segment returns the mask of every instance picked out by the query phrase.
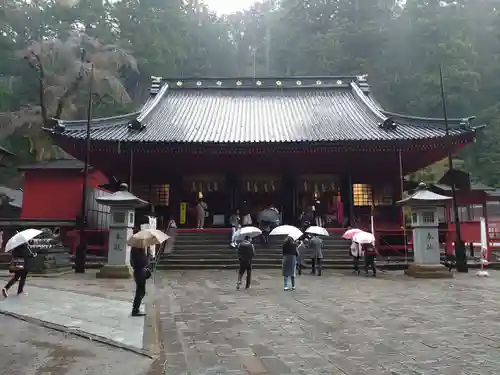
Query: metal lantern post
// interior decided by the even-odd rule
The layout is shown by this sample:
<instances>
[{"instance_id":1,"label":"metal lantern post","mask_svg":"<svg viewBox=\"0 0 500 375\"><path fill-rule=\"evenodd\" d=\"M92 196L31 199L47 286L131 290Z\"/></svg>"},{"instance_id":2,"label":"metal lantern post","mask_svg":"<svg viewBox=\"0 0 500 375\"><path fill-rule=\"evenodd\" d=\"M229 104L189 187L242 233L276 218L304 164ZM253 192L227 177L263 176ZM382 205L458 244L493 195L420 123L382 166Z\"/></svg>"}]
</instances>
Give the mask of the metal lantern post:
<instances>
[{"instance_id":1,"label":"metal lantern post","mask_svg":"<svg viewBox=\"0 0 500 375\"><path fill-rule=\"evenodd\" d=\"M88 186L89 162L90 157L91 133L92 104L94 69L93 63L91 65L88 98L87 118L86 137L85 150L82 191L81 204L81 209L79 225L79 242L75 256L75 273L85 273L87 246L87 237L86 233L88 217L87 208Z\"/></svg>"},{"instance_id":2,"label":"metal lantern post","mask_svg":"<svg viewBox=\"0 0 500 375\"><path fill-rule=\"evenodd\" d=\"M440 64L439 69L442 103L446 132L446 136L448 144L448 166L452 176L451 186L453 206L456 230L455 248L456 266L457 271L467 273L468 269L467 258L464 241L462 240L458 206L455 182L453 174L452 146L449 134L449 127L447 113L446 100L443 77L442 68Z\"/></svg>"}]
</instances>

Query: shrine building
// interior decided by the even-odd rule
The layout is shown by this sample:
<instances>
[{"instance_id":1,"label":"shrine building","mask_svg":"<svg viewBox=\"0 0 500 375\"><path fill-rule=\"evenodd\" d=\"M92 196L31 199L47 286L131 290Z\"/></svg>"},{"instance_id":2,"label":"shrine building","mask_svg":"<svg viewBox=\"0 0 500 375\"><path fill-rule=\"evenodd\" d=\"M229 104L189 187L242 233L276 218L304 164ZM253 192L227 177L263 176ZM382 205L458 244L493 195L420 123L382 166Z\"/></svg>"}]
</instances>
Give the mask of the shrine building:
<instances>
[{"instance_id":1,"label":"shrine building","mask_svg":"<svg viewBox=\"0 0 500 375\"><path fill-rule=\"evenodd\" d=\"M449 119L449 136L442 118L425 118L392 113L383 110L375 99L365 76L344 76L338 77L166 79L154 76L149 98L137 112L114 117L93 119L91 123L91 165L106 175L128 183L132 192L154 205L156 214L165 220L173 219L182 227L195 228L194 207L198 198L203 197L208 206L207 227L228 227L228 217L237 209L254 214L271 203L280 209L285 223L295 224L301 212L313 204L323 214L328 227L345 227L367 221L372 213L378 218L377 225L401 225L401 210L393 204L402 197L402 176L418 170L446 157L450 148L455 152L474 140L477 129L472 123L473 118ZM86 144L86 121L70 121L56 120L51 133L55 142L67 152L80 160L84 159Z\"/></svg>"}]
</instances>

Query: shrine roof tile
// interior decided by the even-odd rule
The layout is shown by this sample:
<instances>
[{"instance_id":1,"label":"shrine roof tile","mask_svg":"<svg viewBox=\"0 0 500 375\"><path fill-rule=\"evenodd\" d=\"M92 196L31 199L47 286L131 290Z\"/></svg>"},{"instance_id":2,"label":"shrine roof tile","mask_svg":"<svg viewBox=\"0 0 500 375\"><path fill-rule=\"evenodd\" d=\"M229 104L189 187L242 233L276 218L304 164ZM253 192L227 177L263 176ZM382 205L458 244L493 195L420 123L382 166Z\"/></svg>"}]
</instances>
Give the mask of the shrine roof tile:
<instances>
[{"instance_id":1,"label":"shrine roof tile","mask_svg":"<svg viewBox=\"0 0 500 375\"><path fill-rule=\"evenodd\" d=\"M157 77L151 89L151 96L139 112L114 118L92 120L91 135L93 140L131 142L187 143L221 144L226 143L310 143L317 142L414 140L445 137L446 133L443 120L405 116L383 111L373 97L364 77L333 77L285 78L271 81L252 79L226 79L162 80ZM81 139L86 138L86 123L82 121L59 121L53 132L65 137ZM449 119L450 135L454 136L474 131L469 119Z\"/></svg>"}]
</instances>

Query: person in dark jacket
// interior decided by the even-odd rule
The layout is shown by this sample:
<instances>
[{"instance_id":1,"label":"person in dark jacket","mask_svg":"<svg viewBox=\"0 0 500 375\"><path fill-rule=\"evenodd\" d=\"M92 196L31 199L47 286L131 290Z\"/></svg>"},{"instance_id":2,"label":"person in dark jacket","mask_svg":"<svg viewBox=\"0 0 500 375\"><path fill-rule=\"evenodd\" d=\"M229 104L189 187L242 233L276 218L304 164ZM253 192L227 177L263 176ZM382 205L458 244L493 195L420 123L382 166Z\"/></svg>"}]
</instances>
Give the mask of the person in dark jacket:
<instances>
[{"instance_id":1,"label":"person in dark jacket","mask_svg":"<svg viewBox=\"0 0 500 375\"><path fill-rule=\"evenodd\" d=\"M29 269L29 260L37 256L37 254L31 251L27 244L24 244L17 247L12 250L12 257L10 266L9 271L14 274L6 285L2 290L2 294L4 298L8 298L8 291L15 283L19 281L17 294L20 295L24 293L24 288Z\"/></svg>"},{"instance_id":2,"label":"person in dark jacket","mask_svg":"<svg viewBox=\"0 0 500 375\"><path fill-rule=\"evenodd\" d=\"M298 252L296 243L292 237L288 237L286 241L282 244L282 255L283 257L282 268L284 280L284 290L287 291L289 290L288 281L291 280L291 284L292 290L295 290L295 276L297 260Z\"/></svg>"},{"instance_id":3,"label":"person in dark jacket","mask_svg":"<svg viewBox=\"0 0 500 375\"><path fill-rule=\"evenodd\" d=\"M251 278L252 260L256 254L254 245L252 244L249 236L246 236L243 241L240 242L238 246L238 255L240 264L239 268L237 286L238 291L241 285L241 281L244 273L246 272L246 282L245 289L249 289L251 282Z\"/></svg>"},{"instance_id":4,"label":"person in dark jacket","mask_svg":"<svg viewBox=\"0 0 500 375\"><path fill-rule=\"evenodd\" d=\"M362 245L364 257L364 262L365 274L368 275L368 271L370 267L372 270L372 276L376 278L376 266L375 261L377 253L377 251L374 245L370 244L364 244Z\"/></svg>"},{"instance_id":5,"label":"person in dark jacket","mask_svg":"<svg viewBox=\"0 0 500 375\"><path fill-rule=\"evenodd\" d=\"M134 298L132 310L132 316L143 316L146 314L140 311L140 306L143 299L146 293L146 283L147 279L151 276L151 272L149 268L149 258L147 250L143 248L138 248L132 247L130 254L130 264L133 269L133 274L136 285L135 297Z\"/></svg>"}]
</instances>

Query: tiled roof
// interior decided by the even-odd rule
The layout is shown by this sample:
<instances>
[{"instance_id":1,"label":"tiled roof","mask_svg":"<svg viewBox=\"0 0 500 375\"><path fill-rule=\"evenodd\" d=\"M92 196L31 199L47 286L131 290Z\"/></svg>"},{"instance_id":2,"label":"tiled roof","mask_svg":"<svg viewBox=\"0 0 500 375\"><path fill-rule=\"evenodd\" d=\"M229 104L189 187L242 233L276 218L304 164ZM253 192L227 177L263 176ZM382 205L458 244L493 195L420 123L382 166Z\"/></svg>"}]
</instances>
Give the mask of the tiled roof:
<instances>
[{"instance_id":1,"label":"tiled roof","mask_svg":"<svg viewBox=\"0 0 500 375\"><path fill-rule=\"evenodd\" d=\"M183 143L276 143L396 140L414 140L446 136L443 120L439 119L428 119L405 116L384 112L370 94L370 88L363 77L308 77L304 78L261 79L224 79L162 80L157 77L151 89L151 96L139 112L119 117L92 120L91 135L93 140L112 141ZM82 139L86 137L86 121L60 121L55 129L63 137ZM468 119L450 119L450 135L457 135L473 131ZM390 124L386 129L383 123Z\"/></svg>"},{"instance_id":2,"label":"tiled roof","mask_svg":"<svg viewBox=\"0 0 500 375\"><path fill-rule=\"evenodd\" d=\"M75 159L58 159L54 160L50 160L33 164L20 166L18 171L39 170L41 169L46 170L58 170L62 169L69 170L67 169L76 170L80 170L84 168L84 164L82 161Z\"/></svg>"},{"instance_id":3,"label":"tiled roof","mask_svg":"<svg viewBox=\"0 0 500 375\"><path fill-rule=\"evenodd\" d=\"M20 208L22 206L23 194L23 190L13 189L4 186L0 186L0 195L4 195L8 197L9 199L9 204L12 206Z\"/></svg>"}]
</instances>

